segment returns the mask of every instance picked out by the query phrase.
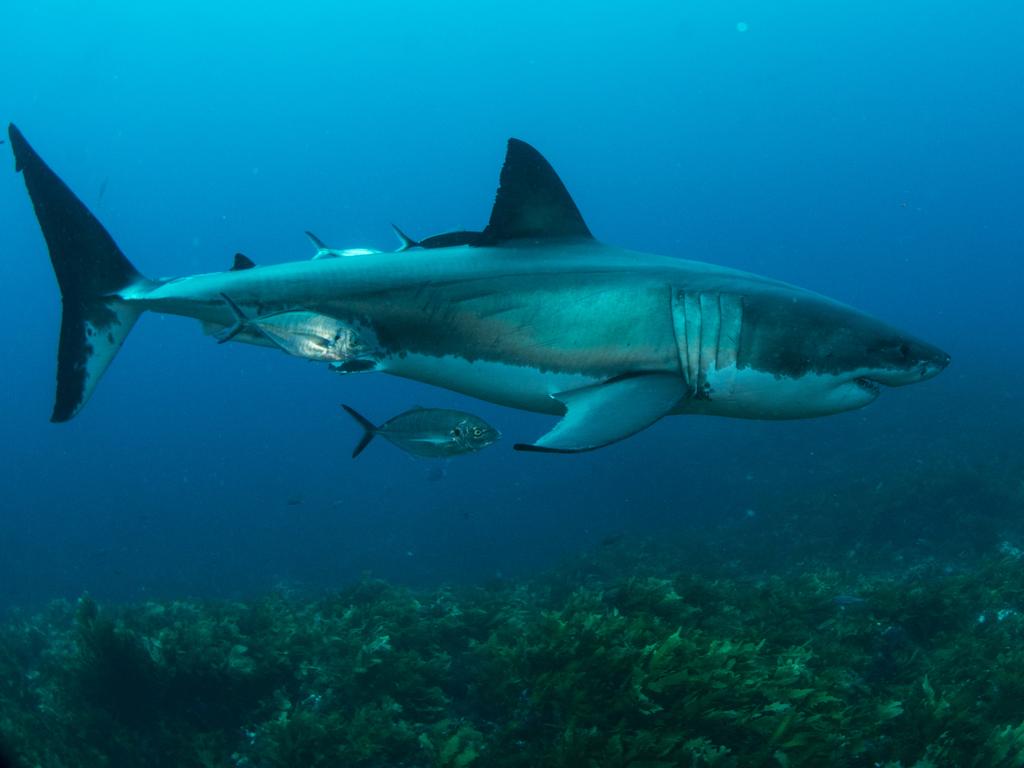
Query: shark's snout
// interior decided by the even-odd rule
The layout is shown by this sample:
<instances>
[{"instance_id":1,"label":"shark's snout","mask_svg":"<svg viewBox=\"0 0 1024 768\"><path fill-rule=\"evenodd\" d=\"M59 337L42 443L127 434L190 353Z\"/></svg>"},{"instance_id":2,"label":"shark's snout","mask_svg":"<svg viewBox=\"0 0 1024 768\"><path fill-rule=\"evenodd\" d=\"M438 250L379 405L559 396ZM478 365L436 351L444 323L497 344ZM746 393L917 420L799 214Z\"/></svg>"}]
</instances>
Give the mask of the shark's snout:
<instances>
[{"instance_id":1,"label":"shark's snout","mask_svg":"<svg viewBox=\"0 0 1024 768\"><path fill-rule=\"evenodd\" d=\"M951 356L943 350L927 344L919 343L915 351L920 362L916 369L918 374L917 381L927 380L941 373L951 363Z\"/></svg>"},{"instance_id":2,"label":"shark's snout","mask_svg":"<svg viewBox=\"0 0 1024 768\"><path fill-rule=\"evenodd\" d=\"M886 352L887 358L878 369L869 373L866 377L880 384L896 387L920 382L932 378L942 372L950 363L951 357L948 353L928 343L915 340L903 340L895 349Z\"/></svg>"},{"instance_id":3,"label":"shark's snout","mask_svg":"<svg viewBox=\"0 0 1024 768\"><path fill-rule=\"evenodd\" d=\"M938 355L931 360L923 362L921 366L921 380L932 378L942 372L951 363L951 356L947 353L940 351Z\"/></svg>"}]
</instances>

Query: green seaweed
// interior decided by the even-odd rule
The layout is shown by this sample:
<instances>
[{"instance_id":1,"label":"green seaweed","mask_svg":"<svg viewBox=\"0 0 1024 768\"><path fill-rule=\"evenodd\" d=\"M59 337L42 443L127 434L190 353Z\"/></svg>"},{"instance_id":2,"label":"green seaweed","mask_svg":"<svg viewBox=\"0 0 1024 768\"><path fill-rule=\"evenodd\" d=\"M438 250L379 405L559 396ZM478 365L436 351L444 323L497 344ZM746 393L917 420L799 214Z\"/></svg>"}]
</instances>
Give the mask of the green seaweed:
<instances>
[{"instance_id":1,"label":"green seaweed","mask_svg":"<svg viewBox=\"0 0 1024 768\"><path fill-rule=\"evenodd\" d=\"M786 567L736 569L727 558L713 566L695 554L715 536L739 558L748 544L730 539L730 530L708 531L700 544L637 541L587 552L563 567L529 581L413 591L368 578L331 595L303 599L280 591L249 602L173 601L102 607L86 595L75 603L57 602L35 615L14 613L0 629L0 732L26 766L228 766L252 768L295 766L411 767L554 766L665 768L672 766L1015 766L1024 761L1024 570L1008 514L995 541L952 568L927 555L883 566L877 555L794 559L807 540L795 542ZM1020 481L1007 478L1002 508L1021 511ZM886 503L902 503L926 483L914 475ZM934 485L940 492L973 487L969 477ZM866 504L873 490L850 493L849 504Z\"/></svg>"}]
</instances>

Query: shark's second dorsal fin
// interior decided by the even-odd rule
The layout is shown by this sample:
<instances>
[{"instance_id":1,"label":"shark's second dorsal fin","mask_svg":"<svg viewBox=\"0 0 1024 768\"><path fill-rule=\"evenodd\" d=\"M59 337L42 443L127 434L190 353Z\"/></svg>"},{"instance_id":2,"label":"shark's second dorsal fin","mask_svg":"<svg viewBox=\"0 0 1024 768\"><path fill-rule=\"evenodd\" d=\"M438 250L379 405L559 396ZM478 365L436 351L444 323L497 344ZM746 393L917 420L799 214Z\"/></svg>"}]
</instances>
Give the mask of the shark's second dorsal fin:
<instances>
[{"instance_id":1,"label":"shark's second dorsal fin","mask_svg":"<svg viewBox=\"0 0 1024 768\"><path fill-rule=\"evenodd\" d=\"M250 269L256 266L253 261L242 253L236 253L234 256L234 260L230 271L240 271Z\"/></svg>"},{"instance_id":2,"label":"shark's second dorsal fin","mask_svg":"<svg viewBox=\"0 0 1024 768\"><path fill-rule=\"evenodd\" d=\"M495 244L508 240L525 238L542 239L593 239L578 209L559 177L544 157L530 145L513 137L508 143L506 158L501 172L499 186L489 222L483 233L481 244Z\"/></svg>"}]
</instances>

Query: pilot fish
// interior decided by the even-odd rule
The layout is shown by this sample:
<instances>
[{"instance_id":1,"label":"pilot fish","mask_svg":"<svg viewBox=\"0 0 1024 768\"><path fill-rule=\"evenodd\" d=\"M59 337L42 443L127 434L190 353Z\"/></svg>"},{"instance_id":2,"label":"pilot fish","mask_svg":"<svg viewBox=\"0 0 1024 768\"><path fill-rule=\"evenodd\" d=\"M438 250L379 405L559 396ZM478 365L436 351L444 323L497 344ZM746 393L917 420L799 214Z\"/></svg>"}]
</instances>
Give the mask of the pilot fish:
<instances>
[{"instance_id":1,"label":"pilot fish","mask_svg":"<svg viewBox=\"0 0 1024 768\"><path fill-rule=\"evenodd\" d=\"M352 458L357 457L378 434L407 453L424 458L445 458L478 451L495 442L500 436L499 432L482 419L472 414L456 410L415 407L400 414L377 426L348 405L342 405L343 409L353 417L364 429L364 434L353 451Z\"/></svg>"}]
</instances>

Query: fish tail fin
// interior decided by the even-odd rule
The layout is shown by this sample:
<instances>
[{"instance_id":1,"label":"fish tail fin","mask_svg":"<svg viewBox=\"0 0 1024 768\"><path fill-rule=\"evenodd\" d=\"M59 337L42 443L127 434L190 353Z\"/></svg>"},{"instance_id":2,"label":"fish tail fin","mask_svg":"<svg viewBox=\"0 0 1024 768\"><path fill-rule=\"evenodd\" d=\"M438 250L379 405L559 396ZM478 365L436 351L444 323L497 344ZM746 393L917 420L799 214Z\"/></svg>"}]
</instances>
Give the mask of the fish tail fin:
<instances>
[{"instance_id":1,"label":"fish tail fin","mask_svg":"<svg viewBox=\"0 0 1024 768\"><path fill-rule=\"evenodd\" d=\"M307 238L313 243L314 247L320 250L328 250L326 244L310 231L305 231Z\"/></svg>"},{"instance_id":2,"label":"fish tail fin","mask_svg":"<svg viewBox=\"0 0 1024 768\"><path fill-rule=\"evenodd\" d=\"M221 292L220 297L228 306L234 318L233 324L218 331L213 334L219 345L230 341L243 332L255 333L261 336L273 345L287 353L288 349L283 346L280 341L267 332L259 323L257 317L255 322L246 315L243 309L225 293Z\"/></svg>"},{"instance_id":3,"label":"fish tail fin","mask_svg":"<svg viewBox=\"0 0 1024 768\"><path fill-rule=\"evenodd\" d=\"M375 436L377 432L377 427L354 409L347 405L342 404L342 408L360 424L364 431L363 435L355 447L352 454L352 458L356 458L369 444Z\"/></svg>"},{"instance_id":4,"label":"fish tail fin","mask_svg":"<svg viewBox=\"0 0 1024 768\"><path fill-rule=\"evenodd\" d=\"M391 225L400 242L400 245L396 252L403 252L412 248L415 248L421 246L419 242L412 239L396 225L392 223Z\"/></svg>"},{"instance_id":5,"label":"fish tail fin","mask_svg":"<svg viewBox=\"0 0 1024 768\"><path fill-rule=\"evenodd\" d=\"M315 260L332 256L333 254L330 248L314 234L309 231L305 231L306 236L316 248L316 252L312 258Z\"/></svg>"},{"instance_id":6,"label":"fish tail fin","mask_svg":"<svg viewBox=\"0 0 1024 768\"><path fill-rule=\"evenodd\" d=\"M61 292L63 309L58 351L56 397L50 421L63 423L74 417L88 400L144 308L131 302L126 294L144 292L155 284L142 276L125 256L103 226L72 191L42 160L15 125L10 124L8 132L15 159L15 169L22 174L40 226L47 244L52 265Z\"/></svg>"},{"instance_id":7,"label":"fish tail fin","mask_svg":"<svg viewBox=\"0 0 1024 768\"><path fill-rule=\"evenodd\" d=\"M220 296L230 309L236 321L230 326L215 334L218 344L222 344L231 340L240 333L245 330L249 323L249 319L238 305L225 293L220 293Z\"/></svg>"}]
</instances>

